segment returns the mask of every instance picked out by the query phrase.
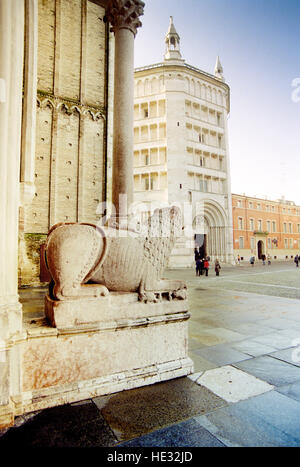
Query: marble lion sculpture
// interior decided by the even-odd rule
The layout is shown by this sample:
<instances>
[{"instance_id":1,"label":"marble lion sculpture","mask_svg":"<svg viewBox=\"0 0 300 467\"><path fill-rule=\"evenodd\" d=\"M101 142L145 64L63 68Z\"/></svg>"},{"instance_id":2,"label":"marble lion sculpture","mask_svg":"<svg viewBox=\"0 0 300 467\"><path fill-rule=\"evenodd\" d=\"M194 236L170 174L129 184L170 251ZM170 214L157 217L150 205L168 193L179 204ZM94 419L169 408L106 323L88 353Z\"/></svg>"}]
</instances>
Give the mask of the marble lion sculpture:
<instances>
[{"instance_id":1,"label":"marble lion sculpture","mask_svg":"<svg viewBox=\"0 0 300 467\"><path fill-rule=\"evenodd\" d=\"M63 223L57 224L49 231L46 243L45 254L46 263L52 277L50 285L50 295L54 300L76 299L90 296L97 297L108 295L110 291L119 292L138 292L140 301L149 302L158 302L163 296L170 300L174 298L181 299L186 299L186 284L181 281L160 279L177 237L182 229L181 214L180 209L173 207L160 209L155 211L143 233L135 231L122 231L107 227L101 227L90 224L81 223Z\"/></svg>"}]
</instances>

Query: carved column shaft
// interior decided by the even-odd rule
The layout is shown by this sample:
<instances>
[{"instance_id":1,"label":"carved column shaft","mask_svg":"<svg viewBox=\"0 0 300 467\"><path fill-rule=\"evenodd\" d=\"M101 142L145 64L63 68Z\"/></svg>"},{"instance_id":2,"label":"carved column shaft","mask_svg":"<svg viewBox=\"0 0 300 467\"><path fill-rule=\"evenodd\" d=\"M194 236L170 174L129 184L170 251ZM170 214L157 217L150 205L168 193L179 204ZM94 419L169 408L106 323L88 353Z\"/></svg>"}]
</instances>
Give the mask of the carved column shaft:
<instances>
[{"instance_id":1,"label":"carved column shaft","mask_svg":"<svg viewBox=\"0 0 300 467\"><path fill-rule=\"evenodd\" d=\"M116 210L116 216L120 226L122 218L126 217L127 209L133 201L133 113L134 91L134 38L137 28L142 25L139 20L139 15L143 14L143 9L144 3L139 0L111 0L107 10L106 20L110 22L112 27L111 29L115 34L115 65L114 88L114 126L113 149L113 169L112 192L112 200ZM126 195L125 203L120 203L120 196Z\"/></svg>"},{"instance_id":2,"label":"carved column shaft","mask_svg":"<svg viewBox=\"0 0 300 467\"><path fill-rule=\"evenodd\" d=\"M114 130L113 153L113 202L116 209L117 217L122 216L127 213L122 213L122 207L120 204L119 195L126 193L128 206L133 202L133 97L134 88L133 73L133 67L134 37L131 31L127 29L121 29L115 32L115 76L114 99Z\"/></svg>"},{"instance_id":3,"label":"carved column shaft","mask_svg":"<svg viewBox=\"0 0 300 467\"><path fill-rule=\"evenodd\" d=\"M35 191L34 182L35 152L36 128L36 109L37 87L37 60L38 38L38 0L25 0L25 46L24 69L24 93L23 104L22 127L21 154L21 170L20 174L21 190L21 205L29 204L32 200Z\"/></svg>"}]
</instances>

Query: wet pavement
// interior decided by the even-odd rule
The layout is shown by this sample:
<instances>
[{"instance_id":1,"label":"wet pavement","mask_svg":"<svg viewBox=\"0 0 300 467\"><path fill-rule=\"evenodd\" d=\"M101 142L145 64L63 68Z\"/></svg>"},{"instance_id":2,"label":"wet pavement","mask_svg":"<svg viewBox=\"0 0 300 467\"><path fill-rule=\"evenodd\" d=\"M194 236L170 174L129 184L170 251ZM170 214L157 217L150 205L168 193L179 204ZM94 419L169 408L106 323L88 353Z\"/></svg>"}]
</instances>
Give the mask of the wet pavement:
<instances>
[{"instance_id":1,"label":"wet pavement","mask_svg":"<svg viewBox=\"0 0 300 467\"><path fill-rule=\"evenodd\" d=\"M195 372L191 376L49 409L17 418L16 425L0 436L0 447L18 446L53 447L211 447L238 446L300 446L300 272L291 261L274 263L270 266L260 264L222 267L220 278L210 271L209 276L196 277L194 270L167 270L164 277L184 279L188 282L190 310L192 315L189 324L189 355L194 360ZM46 289L21 289L20 295L23 306L25 320L33 320L43 315L43 297Z\"/></svg>"}]
</instances>

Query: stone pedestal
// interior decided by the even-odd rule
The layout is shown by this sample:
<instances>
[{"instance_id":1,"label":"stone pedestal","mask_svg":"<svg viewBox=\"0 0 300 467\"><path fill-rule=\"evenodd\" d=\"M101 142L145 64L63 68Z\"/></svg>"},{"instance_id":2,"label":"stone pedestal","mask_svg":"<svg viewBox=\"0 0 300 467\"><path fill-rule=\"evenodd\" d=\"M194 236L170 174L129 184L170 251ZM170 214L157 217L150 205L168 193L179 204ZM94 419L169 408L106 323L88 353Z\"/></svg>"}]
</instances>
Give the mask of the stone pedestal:
<instances>
[{"instance_id":1,"label":"stone pedestal","mask_svg":"<svg viewBox=\"0 0 300 467\"><path fill-rule=\"evenodd\" d=\"M188 375L193 372L193 363L188 357L188 342L187 325L189 317L186 300L163 300L157 303L142 303L138 301L138 293L112 293L107 297L55 301L45 297L47 320L36 320L25 324L26 339L23 343L23 389L22 398L16 402L16 414L23 413L103 395ZM55 328L49 325L47 319L55 324Z\"/></svg>"}]
</instances>

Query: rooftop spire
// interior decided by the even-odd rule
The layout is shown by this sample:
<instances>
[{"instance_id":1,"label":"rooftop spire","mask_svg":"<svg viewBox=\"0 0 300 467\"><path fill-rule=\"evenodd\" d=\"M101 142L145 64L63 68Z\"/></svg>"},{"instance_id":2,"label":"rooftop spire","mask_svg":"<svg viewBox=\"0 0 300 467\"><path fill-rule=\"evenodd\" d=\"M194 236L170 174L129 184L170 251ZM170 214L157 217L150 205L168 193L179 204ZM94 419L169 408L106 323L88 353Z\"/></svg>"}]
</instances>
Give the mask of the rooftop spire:
<instances>
[{"instance_id":1,"label":"rooftop spire","mask_svg":"<svg viewBox=\"0 0 300 467\"><path fill-rule=\"evenodd\" d=\"M180 51L180 37L177 32L173 22L173 18L174 17L170 16L169 28L165 37L166 49L166 51L164 57L165 61L170 60L178 60L182 61L182 57Z\"/></svg>"},{"instance_id":2,"label":"rooftop spire","mask_svg":"<svg viewBox=\"0 0 300 467\"><path fill-rule=\"evenodd\" d=\"M173 16L170 16L169 28L167 34L176 34L178 35L173 22Z\"/></svg>"},{"instance_id":3,"label":"rooftop spire","mask_svg":"<svg viewBox=\"0 0 300 467\"><path fill-rule=\"evenodd\" d=\"M223 73L223 69L219 56L217 56L215 68L214 73L217 78L223 81L225 81Z\"/></svg>"}]
</instances>

